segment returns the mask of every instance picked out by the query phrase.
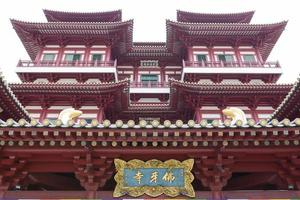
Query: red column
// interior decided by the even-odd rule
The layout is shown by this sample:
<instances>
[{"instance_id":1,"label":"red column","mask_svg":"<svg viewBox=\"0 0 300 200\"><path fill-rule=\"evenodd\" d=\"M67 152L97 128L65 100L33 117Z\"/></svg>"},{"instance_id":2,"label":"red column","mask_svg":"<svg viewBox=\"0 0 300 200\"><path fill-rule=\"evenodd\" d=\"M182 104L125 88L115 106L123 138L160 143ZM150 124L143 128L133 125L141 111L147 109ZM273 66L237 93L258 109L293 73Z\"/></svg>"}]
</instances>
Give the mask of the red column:
<instances>
[{"instance_id":1,"label":"red column","mask_svg":"<svg viewBox=\"0 0 300 200\"><path fill-rule=\"evenodd\" d=\"M138 66L134 66L134 73L133 80L134 82L138 82Z\"/></svg>"},{"instance_id":2,"label":"red column","mask_svg":"<svg viewBox=\"0 0 300 200\"><path fill-rule=\"evenodd\" d=\"M195 108L195 112L194 117L196 123L200 123L201 119L202 119L200 109L200 107L196 107L198 108Z\"/></svg>"},{"instance_id":3,"label":"red column","mask_svg":"<svg viewBox=\"0 0 300 200\"><path fill-rule=\"evenodd\" d=\"M211 191L212 197L213 200L222 200L223 198L222 191Z\"/></svg>"},{"instance_id":4,"label":"red column","mask_svg":"<svg viewBox=\"0 0 300 200\"><path fill-rule=\"evenodd\" d=\"M61 46L58 52L58 55L56 61L56 65L59 66L62 60L64 52L64 46Z\"/></svg>"},{"instance_id":5,"label":"red column","mask_svg":"<svg viewBox=\"0 0 300 200\"><path fill-rule=\"evenodd\" d=\"M84 55L84 60L83 58L84 62L84 63L88 63L89 62L89 58L91 49L90 46L86 46L85 54Z\"/></svg>"},{"instance_id":6,"label":"red column","mask_svg":"<svg viewBox=\"0 0 300 200\"><path fill-rule=\"evenodd\" d=\"M35 59L35 61L38 65L40 63L43 52L43 48L41 49L40 50L37 55Z\"/></svg>"},{"instance_id":7,"label":"red column","mask_svg":"<svg viewBox=\"0 0 300 200\"><path fill-rule=\"evenodd\" d=\"M47 111L48 109L47 108L43 108L40 114L39 121L42 122L45 118L46 120Z\"/></svg>"},{"instance_id":8,"label":"red column","mask_svg":"<svg viewBox=\"0 0 300 200\"><path fill-rule=\"evenodd\" d=\"M193 55L193 51L192 47L188 47L187 49L188 53L188 60L192 62L194 61Z\"/></svg>"},{"instance_id":9,"label":"red column","mask_svg":"<svg viewBox=\"0 0 300 200\"><path fill-rule=\"evenodd\" d=\"M234 50L237 60L238 63L241 68L242 65L242 61L240 52L237 46L236 48L235 46Z\"/></svg>"},{"instance_id":10,"label":"red column","mask_svg":"<svg viewBox=\"0 0 300 200\"><path fill-rule=\"evenodd\" d=\"M223 122L226 118L223 113L223 111L222 113L223 109L227 108L224 106L219 106L217 107L221 110L219 111L220 113L221 119Z\"/></svg>"},{"instance_id":11,"label":"red column","mask_svg":"<svg viewBox=\"0 0 300 200\"><path fill-rule=\"evenodd\" d=\"M255 108L251 108L251 112L252 118L256 121L254 122L258 122L259 121L258 116L256 112Z\"/></svg>"},{"instance_id":12,"label":"red column","mask_svg":"<svg viewBox=\"0 0 300 200\"><path fill-rule=\"evenodd\" d=\"M164 66L160 66L160 71L161 81L162 83L165 82L165 67Z\"/></svg>"},{"instance_id":13,"label":"red column","mask_svg":"<svg viewBox=\"0 0 300 200\"><path fill-rule=\"evenodd\" d=\"M104 121L105 117L104 108L103 107L99 107L97 115L97 119L99 123L102 123Z\"/></svg>"},{"instance_id":14,"label":"red column","mask_svg":"<svg viewBox=\"0 0 300 200\"><path fill-rule=\"evenodd\" d=\"M111 46L107 46L105 58L105 61L110 61L111 59Z\"/></svg>"},{"instance_id":15,"label":"red column","mask_svg":"<svg viewBox=\"0 0 300 200\"><path fill-rule=\"evenodd\" d=\"M208 46L209 58L210 56L210 60L213 64L215 62L214 51L213 53L213 48L211 45L209 48Z\"/></svg>"}]
</instances>

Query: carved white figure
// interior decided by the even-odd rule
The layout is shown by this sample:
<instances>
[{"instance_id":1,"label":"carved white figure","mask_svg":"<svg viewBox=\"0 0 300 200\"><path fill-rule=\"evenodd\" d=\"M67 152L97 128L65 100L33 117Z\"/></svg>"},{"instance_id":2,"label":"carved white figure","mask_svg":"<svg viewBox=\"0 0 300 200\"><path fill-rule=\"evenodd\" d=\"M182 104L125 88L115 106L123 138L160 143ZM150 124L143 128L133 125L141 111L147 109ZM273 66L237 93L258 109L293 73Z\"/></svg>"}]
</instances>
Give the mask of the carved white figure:
<instances>
[{"instance_id":1,"label":"carved white figure","mask_svg":"<svg viewBox=\"0 0 300 200\"><path fill-rule=\"evenodd\" d=\"M246 116L243 110L237 107L229 107L223 110L222 111L224 115L232 120L231 123L232 126L235 125L238 120L240 120L242 123L242 125L245 125L247 122Z\"/></svg>"},{"instance_id":2,"label":"carved white figure","mask_svg":"<svg viewBox=\"0 0 300 200\"><path fill-rule=\"evenodd\" d=\"M58 118L59 119L61 120L64 125L68 125L67 124L69 120L74 120L74 119L82 114L82 111L76 110L73 108L69 108L62 110L59 115Z\"/></svg>"}]
</instances>

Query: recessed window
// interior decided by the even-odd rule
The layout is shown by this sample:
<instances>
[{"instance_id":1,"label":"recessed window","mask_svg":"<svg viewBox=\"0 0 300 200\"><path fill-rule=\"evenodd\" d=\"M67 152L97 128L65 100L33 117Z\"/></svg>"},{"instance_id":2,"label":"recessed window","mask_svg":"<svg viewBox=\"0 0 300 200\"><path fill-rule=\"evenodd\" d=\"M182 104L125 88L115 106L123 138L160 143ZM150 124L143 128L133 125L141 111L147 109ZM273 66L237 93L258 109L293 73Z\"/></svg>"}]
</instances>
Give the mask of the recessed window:
<instances>
[{"instance_id":1,"label":"recessed window","mask_svg":"<svg viewBox=\"0 0 300 200\"><path fill-rule=\"evenodd\" d=\"M54 61L55 59L56 54L52 53L46 53L44 54L43 55L43 59L41 60L46 61Z\"/></svg>"},{"instance_id":2,"label":"recessed window","mask_svg":"<svg viewBox=\"0 0 300 200\"><path fill-rule=\"evenodd\" d=\"M256 60L254 55L252 54L246 54L242 55L244 61L247 62L255 62Z\"/></svg>"},{"instance_id":3,"label":"recessed window","mask_svg":"<svg viewBox=\"0 0 300 200\"><path fill-rule=\"evenodd\" d=\"M79 61L81 57L81 54L65 54L65 61Z\"/></svg>"},{"instance_id":4,"label":"recessed window","mask_svg":"<svg viewBox=\"0 0 300 200\"><path fill-rule=\"evenodd\" d=\"M103 56L102 54L92 54L92 61L101 61Z\"/></svg>"},{"instance_id":5,"label":"recessed window","mask_svg":"<svg viewBox=\"0 0 300 200\"><path fill-rule=\"evenodd\" d=\"M207 55L205 54L197 54L196 57L197 57L197 61L207 61Z\"/></svg>"},{"instance_id":6,"label":"recessed window","mask_svg":"<svg viewBox=\"0 0 300 200\"><path fill-rule=\"evenodd\" d=\"M141 81L144 82L158 82L158 75L148 74L146 75L141 75Z\"/></svg>"},{"instance_id":7,"label":"recessed window","mask_svg":"<svg viewBox=\"0 0 300 200\"><path fill-rule=\"evenodd\" d=\"M221 61L226 62L230 62L234 61L234 59L233 55L229 54L218 54L220 55L216 55L218 56L218 60Z\"/></svg>"}]
</instances>

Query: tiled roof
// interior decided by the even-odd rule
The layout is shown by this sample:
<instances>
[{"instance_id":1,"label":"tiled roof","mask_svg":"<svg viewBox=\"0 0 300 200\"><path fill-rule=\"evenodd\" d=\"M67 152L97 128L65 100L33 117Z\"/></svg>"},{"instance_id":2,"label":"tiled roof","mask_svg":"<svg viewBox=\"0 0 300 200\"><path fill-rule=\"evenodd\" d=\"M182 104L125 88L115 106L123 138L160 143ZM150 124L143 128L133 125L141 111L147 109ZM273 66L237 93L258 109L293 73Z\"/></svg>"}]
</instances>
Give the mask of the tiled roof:
<instances>
[{"instance_id":1,"label":"tiled roof","mask_svg":"<svg viewBox=\"0 0 300 200\"><path fill-rule=\"evenodd\" d=\"M83 41L85 38L93 40L101 39L103 44L104 40L108 42L115 41L120 53L124 53L131 49L132 45L133 20L126 21L122 22L58 22L38 23L26 22L15 20L10 20L13 26L26 49L32 60L34 60L39 50L45 41L55 44L59 44L59 39L68 41L75 40L81 37L80 41Z\"/></svg>"},{"instance_id":2,"label":"tiled roof","mask_svg":"<svg viewBox=\"0 0 300 200\"><path fill-rule=\"evenodd\" d=\"M299 77L288 94L282 102L274 112L271 117L272 118L277 118L279 119L288 118L290 119L296 116L300 116L300 77Z\"/></svg>"},{"instance_id":3,"label":"tiled roof","mask_svg":"<svg viewBox=\"0 0 300 200\"><path fill-rule=\"evenodd\" d=\"M121 88L127 87L129 84L128 78L118 82L104 83L49 83L20 83L10 84L9 86L13 92L14 91L16 94L23 93L47 93L45 94L55 93L60 94L58 93L87 94L100 94L105 92L109 92L117 90Z\"/></svg>"},{"instance_id":4,"label":"tiled roof","mask_svg":"<svg viewBox=\"0 0 300 200\"><path fill-rule=\"evenodd\" d=\"M266 60L275 44L283 31L287 23L287 21L271 24L256 24L234 23L193 23L175 22L167 20L166 24L167 28L167 47L169 51L173 52L178 53L180 49L183 45L182 43L189 42L193 42L193 45L209 45L209 43L214 43L214 45L225 45L225 43L229 43L226 45L234 45L227 42L233 43L237 41L242 45L250 45L257 46L262 56L263 60Z\"/></svg>"},{"instance_id":5,"label":"tiled roof","mask_svg":"<svg viewBox=\"0 0 300 200\"><path fill-rule=\"evenodd\" d=\"M171 87L180 87L192 92L193 91L198 93L198 94L202 93L203 94L236 94L251 93L251 92L255 94L282 94L286 95L287 92L292 88L292 84L276 84L272 83L256 84L252 84L248 83L244 84L234 84L212 83L205 83L189 82L181 81L173 79L170 79L170 83Z\"/></svg>"},{"instance_id":6,"label":"tiled roof","mask_svg":"<svg viewBox=\"0 0 300 200\"><path fill-rule=\"evenodd\" d=\"M178 10L177 11L177 21L182 22L201 23L249 23L254 15L254 11L245 12L237 13L196 13Z\"/></svg>"},{"instance_id":7,"label":"tiled roof","mask_svg":"<svg viewBox=\"0 0 300 200\"><path fill-rule=\"evenodd\" d=\"M144 129L151 128L164 129L168 128L172 129L176 128L185 129L193 128L196 129L209 128L207 129L222 128L230 128L234 129L247 128L272 128L276 127L280 128L285 127L300 127L300 118L297 118L292 121L288 119L284 119L281 121L274 119L269 122L266 120L262 120L256 123L253 119L248 120L245 125L240 121L238 120L235 125L231 125L231 120L220 121L222 120L214 120L209 124L206 119L201 120L198 125L194 120L189 120L186 124L182 120L178 120L174 123L170 123L172 122L166 119L162 124L158 121L154 120L149 124L144 120L140 120L137 125L133 120L130 120L126 123L121 120L117 120L113 124L108 120L104 120L103 123L100 123L95 119L88 123L83 119L76 123L73 120L69 121L67 125L62 124L60 120L53 122L48 119L43 120L43 122L39 122L34 119L30 121L26 121L25 119L21 119L18 121L14 121L13 119L9 119L6 121L0 121L0 127L21 127L25 128L34 127L38 128L47 127L53 128L57 127L66 128L97 128L101 129L105 128L118 129L126 129L131 128L135 129L146 128Z\"/></svg>"},{"instance_id":8,"label":"tiled roof","mask_svg":"<svg viewBox=\"0 0 300 200\"><path fill-rule=\"evenodd\" d=\"M122 19L122 12L123 11L119 10L104 12L86 12L88 13L80 12L72 12L56 11L44 9L43 11L49 23L50 22L114 22L121 21Z\"/></svg>"},{"instance_id":9,"label":"tiled roof","mask_svg":"<svg viewBox=\"0 0 300 200\"><path fill-rule=\"evenodd\" d=\"M30 119L29 115L27 112L16 97L15 96L4 79L1 72L0 73L0 106L3 111L1 112L4 113L8 118L10 117L14 119L22 118L29 119ZM0 115L1 117L1 113L0 111Z\"/></svg>"}]
</instances>

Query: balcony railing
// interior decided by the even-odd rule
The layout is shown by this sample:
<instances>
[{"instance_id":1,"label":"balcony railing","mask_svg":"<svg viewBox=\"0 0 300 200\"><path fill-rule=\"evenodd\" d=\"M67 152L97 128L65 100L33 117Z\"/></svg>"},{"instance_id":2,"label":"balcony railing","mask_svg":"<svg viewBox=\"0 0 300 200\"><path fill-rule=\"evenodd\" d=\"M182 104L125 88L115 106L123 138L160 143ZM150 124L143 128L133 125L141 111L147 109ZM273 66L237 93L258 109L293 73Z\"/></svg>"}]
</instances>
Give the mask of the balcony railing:
<instances>
[{"instance_id":1,"label":"balcony railing","mask_svg":"<svg viewBox=\"0 0 300 200\"><path fill-rule=\"evenodd\" d=\"M55 61L37 61L39 62L24 60L19 60L17 67L116 67L117 63L117 61L116 60L112 61L63 61L59 62Z\"/></svg>"},{"instance_id":2,"label":"balcony railing","mask_svg":"<svg viewBox=\"0 0 300 200\"><path fill-rule=\"evenodd\" d=\"M169 83L167 82L154 82L148 81L150 82L131 82L130 85L131 88L167 88L169 87Z\"/></svg>"},{"instance_id":3,"label":"balcony railing","mask_svg":"<svg viewBox=\"0 0 300 200\"><path fill-rule=\"evenodd\" d=\"M257 62L239 62L233 61L229 62L219 61L184 61L183 59L183 67L196 67L207 68L224 67L243 68L280 68L280 66L279 62L267 62L263 63Z\"/></svg>"}]
</instances>

